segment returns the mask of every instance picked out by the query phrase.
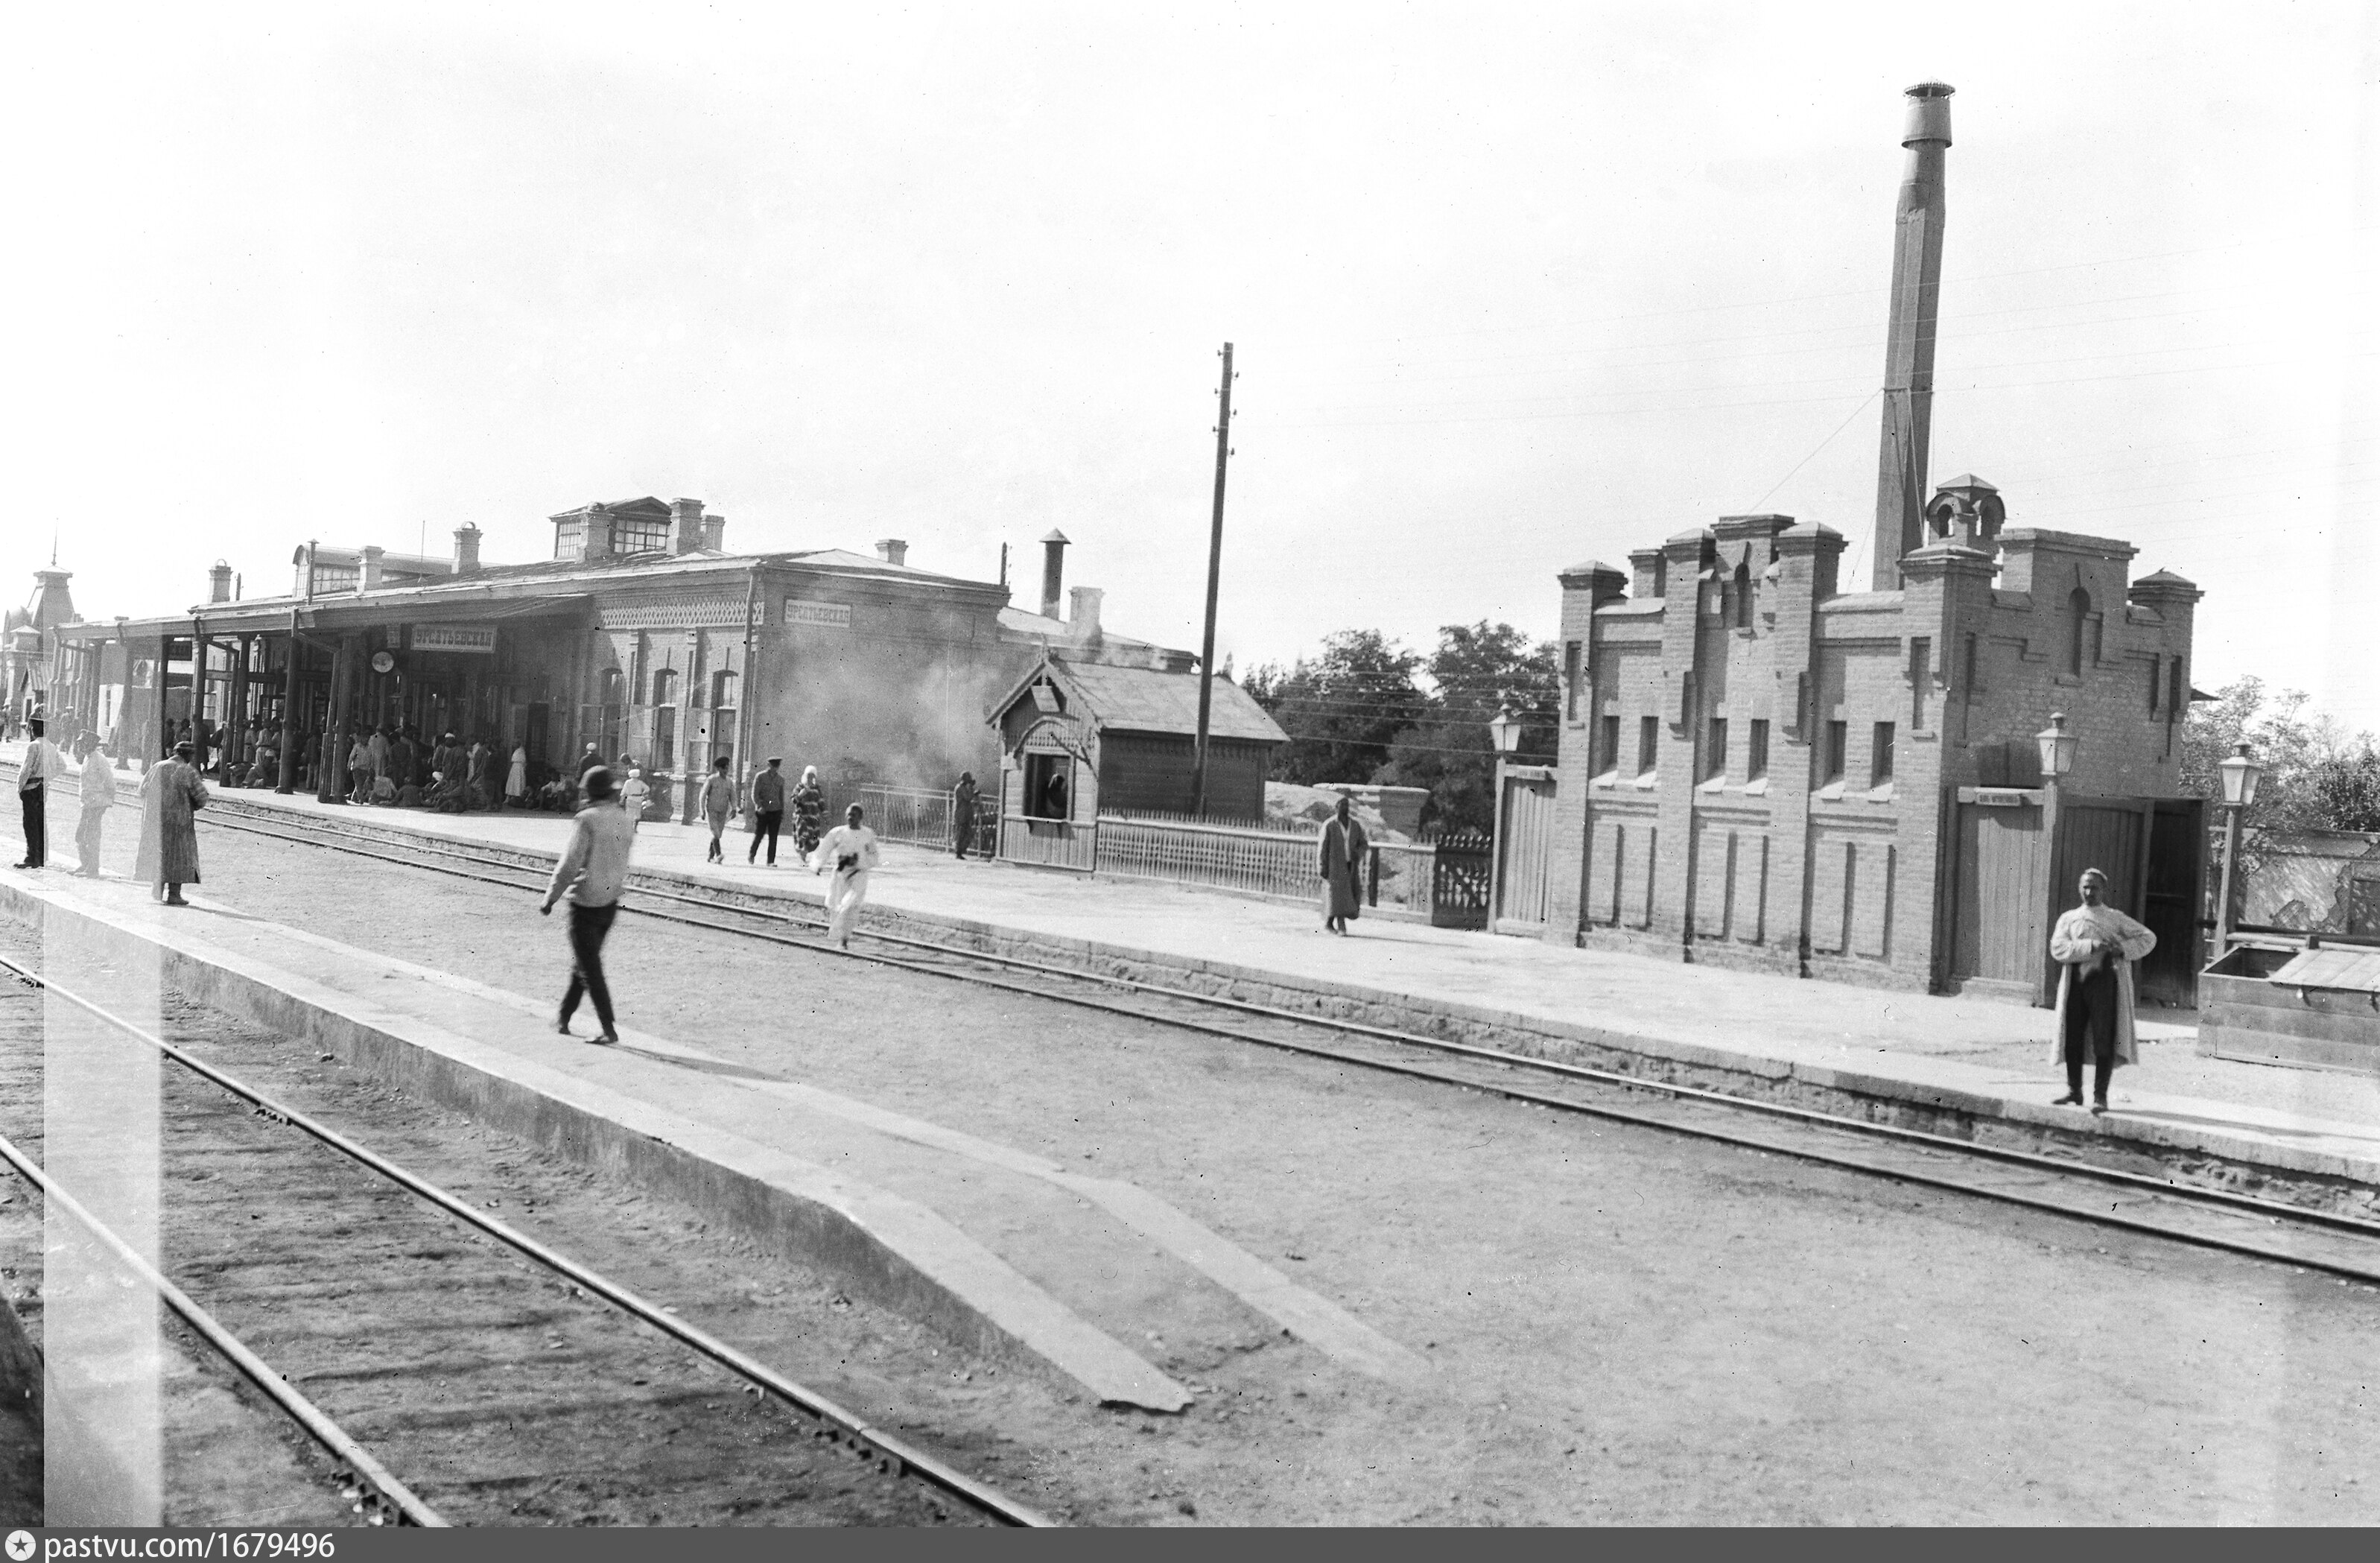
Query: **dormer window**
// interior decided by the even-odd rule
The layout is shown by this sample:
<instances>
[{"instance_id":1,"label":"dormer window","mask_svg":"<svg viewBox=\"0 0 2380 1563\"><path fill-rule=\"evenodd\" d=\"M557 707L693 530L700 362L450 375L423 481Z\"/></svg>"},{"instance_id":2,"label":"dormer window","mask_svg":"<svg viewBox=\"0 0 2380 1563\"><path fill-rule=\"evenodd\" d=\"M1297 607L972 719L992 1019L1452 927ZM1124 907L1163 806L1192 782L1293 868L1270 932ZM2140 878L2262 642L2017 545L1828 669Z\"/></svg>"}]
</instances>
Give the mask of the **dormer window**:
<instances>
[{"instance_id":1,"label":"dormer window","mask_svg":"<svg viewBox=\"0 0 2380 1563\"><path fill-rule=\"evenodd\" d=\"M557 522L553 557L558 560L574 560L580 557L585 538L585 522L579 518Z\"/></svg>"}]
</instances>

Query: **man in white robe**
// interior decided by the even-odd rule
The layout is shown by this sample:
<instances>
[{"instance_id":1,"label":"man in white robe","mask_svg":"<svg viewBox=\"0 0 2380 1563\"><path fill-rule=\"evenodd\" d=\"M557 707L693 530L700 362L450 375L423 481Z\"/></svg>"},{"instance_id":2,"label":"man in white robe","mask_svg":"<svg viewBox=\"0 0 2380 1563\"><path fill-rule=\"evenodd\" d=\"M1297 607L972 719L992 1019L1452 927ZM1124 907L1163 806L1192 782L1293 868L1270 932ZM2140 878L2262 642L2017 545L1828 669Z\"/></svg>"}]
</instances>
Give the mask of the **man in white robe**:
<instances>
[{"instance_id":1,"label":"man in white robe","mask_svg":"<svg viewBox=\"0 0 2380 1563\"><path fill-rule=\"evenodd\" d=\"M863 825L864 811L855 804L847 811L846 823L828 832L818 846L816 873L832 874L826 898L829 939L840 948L848 949L853 926L867 892L868 872L880 863L876 832Z\"/></svg>"},{"instance_id":2,"label":"man in white robe","mask_svg":"<svg viewBox=\"0 0 2380 1563\"><path fill-rule=\"evenodd\" d=\"M2087 1053L2095 1066L2093 1114L2106 1114L2110 1079L2118 1063L2138 1063L2134 1020L2135 994L2132 964L2155 950L2157 937L2143 926L2104 903L2107 876L2098 868L2088 868L2080 878L2081 905L2060 916L2050 939L2050 954L2061 966L2057 1009L2055 1057L2065 1064L2069 1091L2054 1105L2081 1105L2082 1062Z\"/></svg>"},{"instance_id":3,"label":"man in white robe","mask_svg":"<svg viewBox=\"0 0 2380 1563\"><path fill-rule=\"evenodd\" d=\"M116 798L117 782L111 750L103 744L93 748L84 760L79 775L79 818L76 839L79 855L78 877L101 878L100 858L103 820Z\"/></svg>"}]
</instances>

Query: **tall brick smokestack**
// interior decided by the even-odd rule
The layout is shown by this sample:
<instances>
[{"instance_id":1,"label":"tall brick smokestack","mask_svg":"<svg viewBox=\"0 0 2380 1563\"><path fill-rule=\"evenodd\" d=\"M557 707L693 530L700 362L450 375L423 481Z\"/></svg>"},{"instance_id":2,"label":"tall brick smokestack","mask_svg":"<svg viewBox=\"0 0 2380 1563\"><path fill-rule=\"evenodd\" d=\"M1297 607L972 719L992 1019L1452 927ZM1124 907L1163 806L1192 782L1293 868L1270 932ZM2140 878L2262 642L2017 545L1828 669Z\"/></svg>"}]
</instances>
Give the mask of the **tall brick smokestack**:
<instances>
[{"instance_id":1,"label":"tall brick smokestack","mask_svg":"<svg viewBox=\"0 0 2380 1563\"><path fill-rule=\"evenodd\" d=\"M1054 619L1059 617L1062 599L1063 552L1069 541L1061 530L1054 529L1041 539L1045 550L1040 612L1043 616Z\"/></svg>"},{"instance_id":2,"label":"tall brick smokestack","mask_svg":"<svg viewBox=\"0 0 2380 1563\"><path fill-rule=\"evenodd\" d=\"M1948 99L1955 90L1939 82L1925 82L1907 90L1907 115L1902 144L1908 151L1897 203L1872 582L1878 592L1900 588L1900 559L1924 545L1923 519L1945 212L1944 158L1951 139Z\"/></svg>"}]
</instances>

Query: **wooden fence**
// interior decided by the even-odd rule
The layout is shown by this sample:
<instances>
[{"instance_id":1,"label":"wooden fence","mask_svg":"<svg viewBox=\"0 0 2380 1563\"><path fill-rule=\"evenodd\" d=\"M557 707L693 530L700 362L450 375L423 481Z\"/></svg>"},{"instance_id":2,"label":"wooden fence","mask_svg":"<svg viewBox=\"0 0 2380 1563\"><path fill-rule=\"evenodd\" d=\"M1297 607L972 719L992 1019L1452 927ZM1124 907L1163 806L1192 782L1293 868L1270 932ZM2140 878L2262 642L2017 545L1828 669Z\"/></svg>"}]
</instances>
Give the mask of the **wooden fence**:
<instances>
[{"instance_id":1,"label":"wooden fence","mask_svg":"<svg viewBox=\"0 0 2380 1563\"><path fill-rule=\"evenodd\" d=\"M1318 875L1319 830L1271 825L1224 825L1145 817L1102 816L1098 824L1093 868L1098 874L1176 883L1290 901L1318 900L1321 891ZM1382 842L1372 845L1365 869L1366 903L1385 911L1428 919L1432 902L1435 848L1428 844Z\"/></svg>"}]
</instances>

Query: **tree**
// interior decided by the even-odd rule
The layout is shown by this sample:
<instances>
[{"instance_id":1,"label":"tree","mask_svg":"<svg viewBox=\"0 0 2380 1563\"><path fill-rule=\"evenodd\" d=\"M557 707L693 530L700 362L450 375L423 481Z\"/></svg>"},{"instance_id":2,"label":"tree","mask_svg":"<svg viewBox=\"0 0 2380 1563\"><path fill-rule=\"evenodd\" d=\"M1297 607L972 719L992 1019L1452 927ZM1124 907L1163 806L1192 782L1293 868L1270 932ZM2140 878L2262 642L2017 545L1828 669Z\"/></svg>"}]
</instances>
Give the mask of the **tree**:
<instances>
[{"instance_id":1,"label":"tree","mask_svg":"<svg viewBox=\"0 0 2380 1563\"><path fill-rule=\"evenodd\" d=\"M2315 762L2307 773L2304 788L2325 829L2346 831L2380 832L2380 752L2366 734L2360 748L2350 752L2331 755Z\"/></svg>"},{"instance_id":2,"label":"tree","mask_svg":"<svg viewBox=\"0 0 2380 1563\"><path fill-rule=\"evenodd\" d=\"M1423 717L1429 704L1413 680L1423 660L1372 630L1346 630L1326 636L1318 656L1298 659L1289 669L1268 663L1252 671L1243 685L1293 740L1275 758L1273 779L1303 784L1369 784L1389 758L1390 741Z\"/></svg>"},{"instance_id":3,"label":"tree","mask_svg":"<svg viewBox=\"0 0 2380 1563\"><path fill-rule=\"evenodd\" d=\"M1463 829L1491 829L1495 819L1494 779L1496 756L1488 723L1504 708L1525 721L1516 760L1550 764L1556 754L1559 688L1558 651L1551 641L1532 645L1524 633L1509 624L1481 623L1441 626L1439 645L1427 668L1434 691L1426 718L1399 733L1391 745L1390 761L1375 778L1378 784L1426 787L1430 795L1425 817L1441 832Z\"/></svg>"},{"instance_id":4,"label":"tree","mask_svg":"<svg viewBox=\"0 0 2380 1563\"><path fill-rule=\"evenodd\" d=\"M2191 708L2183 733L2181 764L2184 791L2217 801L2222 796L2218 766L2244 741L2264 770L2255 802L2242 822L2252 828L2279 830L2380 829L2343 821L2369 817L2358 811L2360 779L2380 766L2378 759L2366 768L2362 757L2372 754L2373 741L2369 733L2349 734L2333 717L2305 711L2311 697L2295 689L2269 698L2261 679L2247 675L2220 689L2214 700Z\"/></svg>"}]
</instances>

